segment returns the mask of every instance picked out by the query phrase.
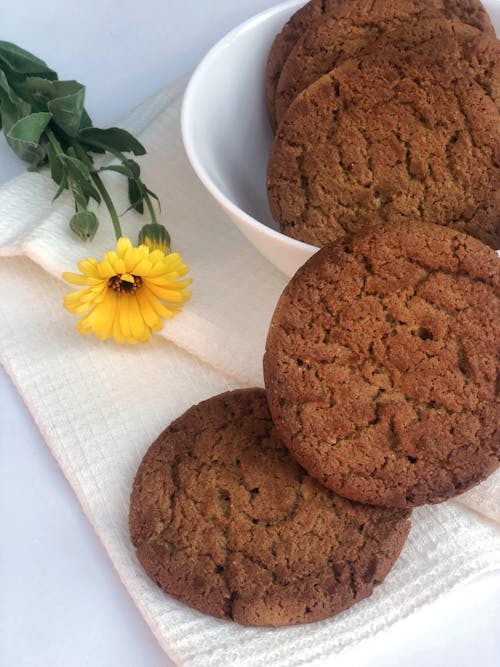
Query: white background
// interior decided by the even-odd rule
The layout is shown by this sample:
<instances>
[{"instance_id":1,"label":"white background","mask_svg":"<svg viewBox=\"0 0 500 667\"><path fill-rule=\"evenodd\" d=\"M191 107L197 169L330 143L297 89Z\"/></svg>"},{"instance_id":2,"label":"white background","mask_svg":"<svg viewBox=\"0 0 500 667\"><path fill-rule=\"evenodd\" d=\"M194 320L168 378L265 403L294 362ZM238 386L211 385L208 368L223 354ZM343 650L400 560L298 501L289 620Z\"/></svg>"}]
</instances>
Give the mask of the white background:
<instances>
[{"instance_id":1,"label":"white background","mask_svg":"<svg viewBox=\"0 0 500 667\"><path fill-rule=\"evenodd\" d=\"M0 368L0 664L4 667L48 666L53 667L153 667L171 665L130 600L96 535L88 524L72 492L52 458L30 416L9 379ZM26 0L3 7L0 38L15 42L47 61L62 79L74 78L87 85L87 108L96 126L113 125L155 91L192 69L212 44L245 18L275 3L271 0L142 0L138 2L111 0L36 1ZM338 667L397 666L414 667L442 665L496 667L500 662L500 572L481 577L451 593L360 648L330 662ZM0 182L24 171L24 166L11 156L2 138L0 142Z\"/></svg>"}]
</instances>

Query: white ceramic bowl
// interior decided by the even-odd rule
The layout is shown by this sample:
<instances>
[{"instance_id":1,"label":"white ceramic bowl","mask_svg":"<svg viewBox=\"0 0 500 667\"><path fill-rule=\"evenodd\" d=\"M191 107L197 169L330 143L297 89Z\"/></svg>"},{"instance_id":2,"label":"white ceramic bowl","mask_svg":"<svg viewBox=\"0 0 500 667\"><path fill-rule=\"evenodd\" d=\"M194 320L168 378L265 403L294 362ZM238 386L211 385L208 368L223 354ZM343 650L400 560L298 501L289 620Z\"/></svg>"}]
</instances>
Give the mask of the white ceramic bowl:
<instances>
[{"instance_id":1,"label":"white ceramic bowl","mask_svg":"<svg viewBox=\"0 0 500 667\"><path fill-rule=\"evenodd\" d=\"M266 112L264 86L266 61L272 41L291 15L303 4L305 0L292 0L258 14L230 32L209 51L195 71L188 85L183 102L181 121L183 141L191 165L204 185L250 242L271 262L290 277L318 248L290 238L280 233L270 213L267 197L266 184L267 161L273 137Z\"/></svg>"},{"instance_id":2,"label":"white ceramic bowl","mask_svg":"<svg viewBox=\"0 0 500 667\"><path fill-rule=\"evenodd\" d=\"M266 189L267 162L273 136L267 117L264 92L265 70L268 52L274 38L291 15L303 4L305 0L291 0L263 12L235 28L212 48L197 67L189 83L184 97L181 122L183 139L189 160L203 184L250 242L270 261L290 277L317 250L314 246L292 239L280 233L270 213ZM500 33L500 0L482 0L499 35Z\"/></svg>"}]
</instances>

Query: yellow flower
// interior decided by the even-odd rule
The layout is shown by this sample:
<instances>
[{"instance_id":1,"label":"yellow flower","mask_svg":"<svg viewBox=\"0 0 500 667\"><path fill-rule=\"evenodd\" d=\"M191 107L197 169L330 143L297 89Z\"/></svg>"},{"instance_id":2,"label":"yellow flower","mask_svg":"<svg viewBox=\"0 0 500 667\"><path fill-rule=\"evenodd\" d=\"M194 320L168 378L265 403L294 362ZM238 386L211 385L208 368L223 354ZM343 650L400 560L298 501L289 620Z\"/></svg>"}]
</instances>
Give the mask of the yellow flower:
<instances>
[{"instance_id":1,"label":"yellow flower","mask_svg":"<svg viewBox=\"0 0 500 667\"><path fill-rule=\"evenodd\" d=\"M128 238L122 237L117 242L116 251L106 252L101 262L89 257L77 264L81 274L65 272L62 277L69 283L87 287L64 296L64 307L73 314L84 314L75 327L84 335L93 333L101 340L112 338L121 343L126 342L134 344L138 341L145 342L150 338L152 332L162 328L162 320L171 317L182 308L182 304L188 300L191 294L186 288L191 283L190 279L179 280L190 271L178 253L166 254L159 249L151 250L145 245L134 247Z\"/></svg>"}]
</instances>

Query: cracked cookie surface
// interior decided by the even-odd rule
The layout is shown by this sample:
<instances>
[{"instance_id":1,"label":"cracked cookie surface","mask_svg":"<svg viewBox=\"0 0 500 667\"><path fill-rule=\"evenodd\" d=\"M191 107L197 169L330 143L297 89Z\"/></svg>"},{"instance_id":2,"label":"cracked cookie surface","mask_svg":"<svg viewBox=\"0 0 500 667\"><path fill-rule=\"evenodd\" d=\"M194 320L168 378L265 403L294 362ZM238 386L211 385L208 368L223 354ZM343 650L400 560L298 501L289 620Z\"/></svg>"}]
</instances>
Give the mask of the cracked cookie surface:
<instances>
[{"instance_id":1,"label":"cracked cookie surface","mask_svg":"<svg viewBox=\"0 0 500 667\"><path fill-rule=\"evenodd\" d=\"M269 117L273 128L277 127L276 110L276 92L282 70L288 57L305 30L320 22L328 15L340 19L347 15L357 14L368 17L375 12L388 16L395 15L408 17L418 15L427 16L444 15L451 18L456 17L466 23L491 34L495 34L488 15L481 3L477 0L384 0L380 1L366 0L311 0L291 17L274 40L268 57L266 71L266 98Z\"/></svg>"},{"instance_id":2,"label":"cracked cookie surface","mask_svg":"<svg viewBox=\"0 0 500 667\"><path fill-rule=\"evenodd\" d=\"M488 476L500 464L500 260L494 251L473 238L438 225L399 223L369 228L324 247L297 272L282 294L271 322L264 360L264 375L270 409L278 433L299 463L326 486L351 499L383 506L406 507L438 502L459 494Z\"/></svg>"},{"instance_id":3,"label":"cracked cookie surface","mask_svg":"<svg viewBox=\"0 0 500 667\"><path fill-rule=\"evenodd\" d=\"M268 166L268 196L272 214L285 234L319 247L349 232L354 232L376 223L409 220L417 224L423 221L446 225L473 235L495 248L500 247L500 132L499 113L495 102L472 77L468 68L461 60L452 58L433 64L417 53L385 49L384 53L371 52L349 60L315 82L298 96L287 111L273 143Z\"/></svg>"},{"instance_id":4,"label":"cracked cookie surface","mask_svg":"<svg viewBox=\"0 0 500 667\"><path fill-rule=\"evenodd\" d=\"M248 625L277 626L314 621L331 616L371 594L373 587L384 579L399 554L409 530L408 511L370 507L341 498L322 486L300 467L277 437L270 417L264 389L244 389L219 395L192 407L161 434L147 452L137 472L131 498L129 523L132 541L144 570L162 589L187 604L209 614Z\"/></svg>"},{"instance_id":5,"label":"cracked cookie surface","mask_svg":"<svg viewBox=\"0 0 500 667\"><path fill-rule=\"evenodd\" d=\"M396 5L397 14L393 16L383 10L381 15L379 5L375 5L368 17L355 12L339 19L333 16L327 16L304 33L294 47L283 67L276 92L276 112L278 124L297 95L322 76L342 63L368 49L375 49L379 53L388 48L394 48L397 53L410 51L434 60L438 57L441 64L447 60L461 61L468 66L472 77L480 84L499 107L500 101L500 44L494 36L483 32L461 21L430 17L424 20L419 16L409 18L403 7Z\"/></svg>"}]
</instances>

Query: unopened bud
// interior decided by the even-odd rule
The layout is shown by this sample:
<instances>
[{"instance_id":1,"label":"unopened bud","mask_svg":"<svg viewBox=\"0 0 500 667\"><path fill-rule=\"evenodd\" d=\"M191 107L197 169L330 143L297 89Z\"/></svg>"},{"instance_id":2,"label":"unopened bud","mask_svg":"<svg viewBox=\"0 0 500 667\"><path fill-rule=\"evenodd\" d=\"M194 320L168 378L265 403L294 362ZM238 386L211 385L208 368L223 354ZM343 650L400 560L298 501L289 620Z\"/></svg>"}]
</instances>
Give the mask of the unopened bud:
<instances>
[{"instance_id":1,"label":"unopened bud","mask_svg":"<svg viewBox=\"0 0 500 667\"><path fill-rule=\"evenodd\" d=\"M93 239L98 228L98 220L96 216L93 212L83 210L75 213L72 217L69 224L72 231L80 237L84 241Z\"/></svg>"},{"instance_id":2,"label":"unopened bud","mask_svg":"<svg viewBox=\"0 0 500 667\"><path fill-rule=\"evenodd\" d=\"M171 240L168 232L164 226L157 223L151 223L144 226L139 233L138 240L139 244L145 245L151 250L159 249L167 255L170 251L170 244Z\"/></svg>"}]
</instances>

